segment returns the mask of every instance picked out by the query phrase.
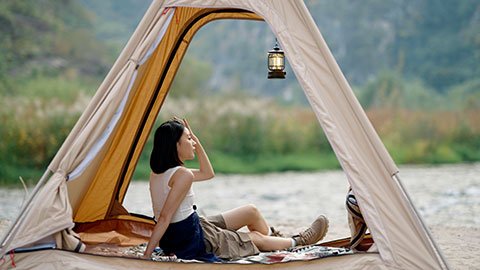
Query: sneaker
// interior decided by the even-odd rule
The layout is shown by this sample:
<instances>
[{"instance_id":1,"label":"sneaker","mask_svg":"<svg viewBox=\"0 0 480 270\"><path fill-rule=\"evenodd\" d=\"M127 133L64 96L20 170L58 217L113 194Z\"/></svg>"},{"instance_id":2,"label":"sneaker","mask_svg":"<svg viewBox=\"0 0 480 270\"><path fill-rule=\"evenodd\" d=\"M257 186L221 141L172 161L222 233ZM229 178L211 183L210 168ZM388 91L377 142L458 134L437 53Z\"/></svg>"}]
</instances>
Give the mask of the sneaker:
<instances>
[{"instance_id":1,"label":"sneaker","mask_svg":"<svg viewBox=\"0 0 480 270\"><path fill-rule=\"evenodd\" d=\"M302 232L301 232L297 235L293 236L292 238L296 241L297 245L309 245L317 243L319 241L324 238L328 230L328 226L329 222L326 216L322 215L320 215L311 225L311 226Z\"/></svg>"},{"instance_id":2,"label":"sneaker","mask_svg":"<svg viewBox=\"0 0 480 270\"><path fill-rule=\"evenodd\" d=\"M281 232L277 230L273 227L271 226L270 228L271 232L272 232L270 236L280 237L284 237L284 236Z\"/></svg>"}]
</instances>

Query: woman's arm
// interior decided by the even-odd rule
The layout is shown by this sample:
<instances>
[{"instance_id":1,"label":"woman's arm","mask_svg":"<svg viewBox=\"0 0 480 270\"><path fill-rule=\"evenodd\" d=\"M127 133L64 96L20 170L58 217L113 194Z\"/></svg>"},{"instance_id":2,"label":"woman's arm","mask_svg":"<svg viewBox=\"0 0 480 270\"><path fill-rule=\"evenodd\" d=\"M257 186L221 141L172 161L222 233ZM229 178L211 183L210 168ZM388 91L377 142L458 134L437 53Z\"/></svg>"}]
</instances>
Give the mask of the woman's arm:
<instances>
[{"instance_id":1,"label":"woman's arm","mask_svg":"<svg viewBox=\"0 0 480 270\"><path fill-rule=\"evenodd\" d=\"M156 224L143 257L144 258L150 259L152 253L155 248L158 244L163 235L168 227L175 213L188 192L192 184L194 177L192 172L188 169L184 168L180 168L172 177L173 183L171 188Z\"/></svg>"},{"instance_id":2,"label":"woman's arm","mask_svg":"<svg viewBox=\"0 0 480 270\"><path fill-rule=\"evenodd\" d=\"M185 125L189 130L192 138L195 142L196 143L195 148L195 150L199 164L199 169L191 169L192 172L194 176L194 181L199 181L206 180L210 179L214 177L214 171L206 152L205 151L198 138L195 136L187 122L185 118L184 117L183 121Z\"/></svg>"}]
</instances>

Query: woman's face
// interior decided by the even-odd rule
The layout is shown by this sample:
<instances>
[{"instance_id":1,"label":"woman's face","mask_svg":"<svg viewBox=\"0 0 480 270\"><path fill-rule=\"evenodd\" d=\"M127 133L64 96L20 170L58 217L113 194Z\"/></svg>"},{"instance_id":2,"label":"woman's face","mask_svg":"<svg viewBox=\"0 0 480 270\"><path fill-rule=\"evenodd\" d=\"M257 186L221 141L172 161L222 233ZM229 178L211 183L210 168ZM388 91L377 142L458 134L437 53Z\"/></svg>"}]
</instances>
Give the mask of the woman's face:
<instances>
[{"instance_id":1,"label":"woman's face","mask_svg":"<svg viewBox=\"0 0 480 270\"><path fill-rule=\"evenodd\" d=\"M195 147L196 143L195 142L192 138L190 134L190 131L186 128L185 128L183 133L178 142L177 143L177 150L178 156L181 161L190 160L194 158L195 156Z\"/></svg>"}]
</instances>

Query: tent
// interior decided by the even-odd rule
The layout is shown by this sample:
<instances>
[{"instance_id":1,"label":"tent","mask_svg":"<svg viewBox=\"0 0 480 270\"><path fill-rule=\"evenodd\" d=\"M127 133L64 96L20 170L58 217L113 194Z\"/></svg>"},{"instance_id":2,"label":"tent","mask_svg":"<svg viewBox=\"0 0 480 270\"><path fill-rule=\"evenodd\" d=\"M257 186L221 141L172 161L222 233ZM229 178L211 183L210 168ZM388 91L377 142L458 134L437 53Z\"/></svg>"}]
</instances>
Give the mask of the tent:
<instances>
[{"instance_id":1,"label":"tent","mask_svg":"<svg viewBox=\"0 0 480 270\"><path fill-rule=\"evenodd\" d=\"M125 237L115 236L106 239L115 239L121 243L148 238L148 229L152 222L128 213L121 205L140 155L187 48L198 29L212 20L229 19L262 20L268 23L284 50L287 58L354 191L378 252L359 252L351 255L332 257L312 261L275 264L275 268L336 269L448 269L448 265L412 203L399 178L397 168L363 111L303 2L299 0L154 0L132 36L86 109L54 158L19 215L2 238L0 255L8 254L10 250L27 246L56 238L57 248L63 241L64 249L45 249L15 254L15 263L24 267L97 269L102 268L178 268L211 269L215 267L242 268L243 265L158 263L146 260L99 256L67 251L69 241L73 239L72 230L77 231L84 242L93 241L89 237L100 231L94 238L102 240L105 235L118 233L120 224L131 226L124 230L139 233ZM4 256L8 265L10 256Z\"/></svg>"}]
</instances>

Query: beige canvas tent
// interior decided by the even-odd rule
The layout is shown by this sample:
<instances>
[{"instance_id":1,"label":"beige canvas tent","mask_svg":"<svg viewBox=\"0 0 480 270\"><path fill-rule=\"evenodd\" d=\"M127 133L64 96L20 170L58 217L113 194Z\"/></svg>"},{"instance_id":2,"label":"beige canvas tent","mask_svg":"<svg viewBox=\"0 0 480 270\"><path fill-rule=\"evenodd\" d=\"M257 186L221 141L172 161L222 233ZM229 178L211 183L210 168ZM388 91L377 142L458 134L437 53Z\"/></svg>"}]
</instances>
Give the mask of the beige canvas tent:
<instances>
[{"instance_id":1,"label":"beige canvas tent","mask_svg":"<svg viewBox=\"0 0 480 270\"><path fill-rule=\"evenodd\" d=\"M56 237L58 245L63 243L63 249L76 248L68 246L71 228L80 233L82 240L87 243L115 239L119 244L137 243L149 237L152 221L130 215L121 205L140 155L181 61L191 40L199 28L213 20L226 19L262 20L268 23L284 50L288 60L354 191L378 252L365 252L304 262L248 266L252 268L359 269L447 269L447 264L409 198L398 177L398 170L359 104L302 0L154 0L138 27L79 120L51 163L17 219L2 238L1 255L7 254L10 250L34 244ZM57 248L15 254L15 264L19 267L98 269L183 268L207 269L218 268L231 269L247 267L243 265L207 264L196 263L184 264L155 262L139 259L98 256L61 250ZM122 231L130 231L131 235L119 235L121 224L132 226ZM7 266L11 257L5 255Z\"/></svg>"}]
</instances>

